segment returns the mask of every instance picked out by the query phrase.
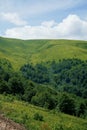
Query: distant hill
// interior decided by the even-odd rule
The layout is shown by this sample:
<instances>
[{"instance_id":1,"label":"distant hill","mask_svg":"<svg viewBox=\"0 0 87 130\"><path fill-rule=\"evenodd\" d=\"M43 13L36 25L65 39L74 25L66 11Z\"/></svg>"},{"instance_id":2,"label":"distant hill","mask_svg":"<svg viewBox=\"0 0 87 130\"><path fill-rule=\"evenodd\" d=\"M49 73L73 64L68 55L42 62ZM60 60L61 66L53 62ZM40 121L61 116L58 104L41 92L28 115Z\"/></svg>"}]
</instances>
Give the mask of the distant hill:
<instances>
[{"instance_id":1,"label":"distant hill","mask_svg":"<svg viewBox=\"0 0 87 130\"><path fill-rule=\"evenodd\" d=\"M44 62L49 61L54 61L52 60L58 61L60 59L74 58L78 58L83 60L87 60L87 41L69 40L24 40L12 39L4 38L0 37L0 58L7 58L12 64L15 68L19 68L21 66L25 63L31 62L35 64L36 63Z\"/></svg>"}]
</instances>

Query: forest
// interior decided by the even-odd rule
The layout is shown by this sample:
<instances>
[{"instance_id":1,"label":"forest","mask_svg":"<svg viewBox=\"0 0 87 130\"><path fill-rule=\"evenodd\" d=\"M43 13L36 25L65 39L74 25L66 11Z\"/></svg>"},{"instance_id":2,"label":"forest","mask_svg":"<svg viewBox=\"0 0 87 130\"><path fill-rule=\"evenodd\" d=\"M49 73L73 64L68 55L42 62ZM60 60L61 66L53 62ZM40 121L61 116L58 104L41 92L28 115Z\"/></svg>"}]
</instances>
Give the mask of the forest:
<instances>
[{"instance_id":1,"label":"forest","mask_svg":"<svg viewBox=\"0 0 87 130\"><path fill-rule=\"evenodd\" d=\"M35 64L35 65L31 63L27 63L22 66L21 66L19 70L14 70L10 62L6 59L0 59L0 94L7 95L12 95L16 97L20 100L25 101L31 104L45 108L50 110L54 110L79 117L86 118L87 116L87 61L79 60L81 59L77 59L73 58L75 59L66 59L60 60L57 62L53 61L51 62L41 63Z\"/></svg>"}]
</instances>

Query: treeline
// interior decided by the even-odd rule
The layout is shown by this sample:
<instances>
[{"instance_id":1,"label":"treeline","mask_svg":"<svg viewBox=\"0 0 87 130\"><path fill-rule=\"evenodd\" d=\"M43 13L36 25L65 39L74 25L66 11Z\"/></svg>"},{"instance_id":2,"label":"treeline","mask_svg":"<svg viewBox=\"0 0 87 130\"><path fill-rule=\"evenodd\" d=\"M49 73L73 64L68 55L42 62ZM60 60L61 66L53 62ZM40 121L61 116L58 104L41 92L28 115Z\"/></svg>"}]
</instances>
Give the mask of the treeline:
<instances>
[{"instance_id":1,"label":"treeline","mask_svg":"<svg viewBox=\"0 0 87 130\"><path fill-rule=\"evenodd\" d=\"M57 63L54 61L45 65L41 64L31 65L33 64L27 64L21 67L19 71L15 72L11 64L8 60L4 59L1 59L0 62L0 93L3 94L10 94L15 96L19 99L23 100L38 106L46 108L51 110L54 109L57 111L60 111L69 114L78 116L85 117L87 116L87 99L85 99L75 96L77 95L86 98L87 87L86 85L87 81L86 77L87 73L87 62L76 59L71 59L60 61Z\"/></svg>"}]
</instances>

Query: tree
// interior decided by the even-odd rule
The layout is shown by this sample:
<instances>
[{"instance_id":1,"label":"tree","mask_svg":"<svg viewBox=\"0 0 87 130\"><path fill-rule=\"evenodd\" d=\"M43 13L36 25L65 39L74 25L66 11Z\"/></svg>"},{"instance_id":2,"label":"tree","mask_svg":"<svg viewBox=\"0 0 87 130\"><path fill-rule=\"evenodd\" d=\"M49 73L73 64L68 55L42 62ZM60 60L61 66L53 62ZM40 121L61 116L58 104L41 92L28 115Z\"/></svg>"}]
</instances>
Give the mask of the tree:
<instances>
[{"instance_id":1,"label":"tree","mask_svg":"<svg viewBox=\"0 0 87 130\"><path fill-rule=\"evenodd\" d=\"M38 93L33 97L32 98L31 102L35 105L43 107L49 109L54 109L56 106L56 98L53 94L52 96L49 92L44 92L46 91L39 93Z\"/></svg>"},{"instance_id":2,"label":"tree","mask_svg":"<svg viewBox=\"0 0 87 130\"><path fill-rule=\"evenodd\" d=\"M83 116L85 115L87 108L86 104L83 100L82 102L79 102L78 105L77 109L77 113L76 113L78 117Z\"/></svg>"},{"instance_id":3,"label":"tree","mask_svg":"<svg viewBox=\"0 0 87 130\"><path fill-rule=\"evenodd\" d=\"M35 85L32 81L27 81L27 86L25 87L24 96L23 94L23 99L26 101L31 102L32 97L36 94L35 89L34 91Z\"/></svg>"},{"instance_id":4,"label":"tree","mask_svg":"<svg viewBox=\"0 0 87 130\"><path fill-rule=\"evenodd\" d=\"M66 93L63 93L60 98L59 101L58 107L60 111L65 113L68 114L72 115L75 114L75 100Z\"/></svg>"},{"instance_id":5,"label":"tree","mask_svg":"<svg viewBox=\"0 0 87 130\"><path fill-rule=\"evenodd\" d=\"M19 76L15 75L17 76L13 75L14 76L9 79L9 81L8 85L9 83L10 93L15 95L16 94L24 94L24 89L25 83L24 85L24 80L21 76L17 75Z\"/></svg>"},{"instance_id":6,"label":"tree","mask_svg":"<svg viewBox=\"0 0 87 130\"><path fill-rule=\"evenodd\" d=\"M9 89L7 82L1 80L0 83L0 94L7 93L9 93L10 90Z\"/></svg>"}]
</instances>

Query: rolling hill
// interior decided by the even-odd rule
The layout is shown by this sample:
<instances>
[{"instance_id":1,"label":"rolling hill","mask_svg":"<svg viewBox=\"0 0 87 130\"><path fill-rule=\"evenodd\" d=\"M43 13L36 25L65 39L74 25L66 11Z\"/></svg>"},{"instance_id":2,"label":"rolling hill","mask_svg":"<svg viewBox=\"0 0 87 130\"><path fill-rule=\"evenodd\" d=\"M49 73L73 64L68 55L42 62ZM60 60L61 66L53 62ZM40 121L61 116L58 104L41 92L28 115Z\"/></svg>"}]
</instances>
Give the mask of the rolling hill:
<instances>
[{"instance_id":1,"label":"rolling hill","mask_svg":"<svg viewBox=\"0 0 87 130\"><path fill-rule=\"evenodd\" d=\"M58 61L60 59L74 58L78 58L83 60L87 60L87 41L69 40L24 40L12 39L4 38L0 37L0 58L7 58L12 64L16 69L23 65L25 63L31 62L35 64L36 63L44 62L49 61L54 61L52 60Z\"/></svg>"}]
</instances>

